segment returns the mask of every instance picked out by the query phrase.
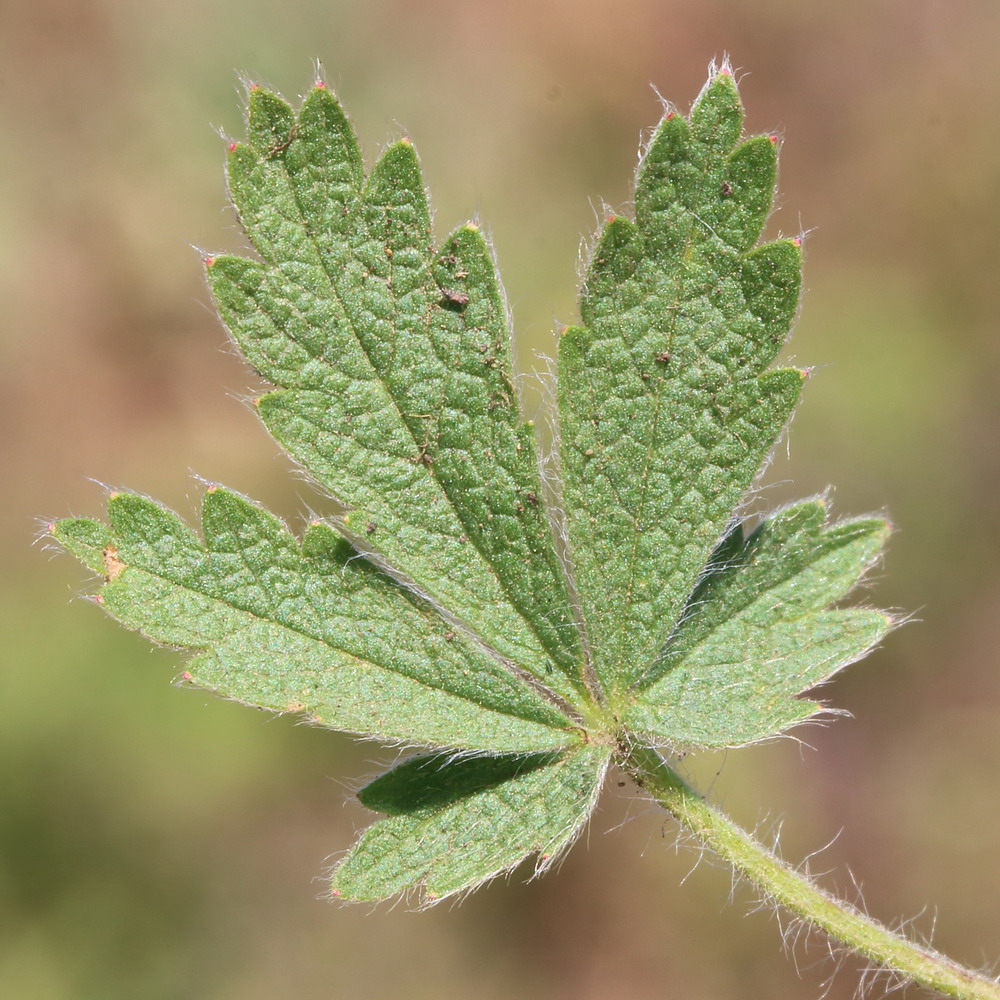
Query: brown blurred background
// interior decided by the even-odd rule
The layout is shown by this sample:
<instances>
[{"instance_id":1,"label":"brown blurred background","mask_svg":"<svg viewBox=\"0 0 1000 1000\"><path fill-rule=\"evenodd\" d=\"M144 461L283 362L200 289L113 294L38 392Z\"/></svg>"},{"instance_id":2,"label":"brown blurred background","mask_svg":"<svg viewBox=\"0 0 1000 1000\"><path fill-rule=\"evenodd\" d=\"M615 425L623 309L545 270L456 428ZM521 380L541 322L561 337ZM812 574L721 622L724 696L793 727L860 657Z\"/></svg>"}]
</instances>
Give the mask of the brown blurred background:
<instances>
[{"instance_id":1,"label":"brown blurred background","mask_svg":"<svg viewBox=\"0 0 1000 1000\"><path fill-rule=\"evenodd\" d=\"M750 129L783 135L780 207L772 232L815 230L807 242L805 303L790 355L818 369L763 494L770 505L835 487L839 514L888 509L899 529L870 598L918 618L830 687L829 699L855 716L792 741L690 761L690 775L745 824L775 834L793 862L835 840L811 866L882 919L908 918L953 957L978 966L1000 958L1000 523L995 496L1000 485L1000 287L996 274L1000 9L994 0L757 0L514 0L510 2L182 0L7 0L0 9L0 274L4 496L0 758L0 993L30 1000L370 998L790 998L853 995L856 963L837 973L820 943L784 956L772 914L747 914L748 894L706 860L681 884L698 859L661 815L615 784L588 832L556 873L529 885L520 876L424 914L321 904L315 875L367 819L347 795L388 753L169 686L180 659L120 630L80 597L92 587L75 562L32 546L37 517L100 513L103 493L87 477L151 494L191 515L198 473L261 499L298 525L307 506L323 509L239 399L250 381L211 310L193 245L219 251L243 245L224 197L222 144L212 127L240 134L239 70L294 96L310 85L315 57L354 118L368 156L405 132L421 152L441 234L475 213L492 230L515 317L523 367L554 350L553 324L574 319L579 250L605 203L626 210L639 135L661 112L651 85L686 109L701 86L709 60L728 51L742 75Z\"/></svg>"}]
</instances>

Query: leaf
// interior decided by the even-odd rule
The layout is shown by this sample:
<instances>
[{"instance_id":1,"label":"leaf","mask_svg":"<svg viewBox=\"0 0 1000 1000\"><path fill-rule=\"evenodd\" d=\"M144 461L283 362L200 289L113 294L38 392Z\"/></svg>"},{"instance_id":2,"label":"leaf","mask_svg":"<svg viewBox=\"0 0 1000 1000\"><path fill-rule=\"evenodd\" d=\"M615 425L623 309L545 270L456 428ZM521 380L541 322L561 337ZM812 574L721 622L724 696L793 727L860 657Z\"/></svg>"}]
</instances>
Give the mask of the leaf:
<instances>
[{"instance_id":1,"label":"leaf","mask_svg":"<svg viewBox=\"0 0 1000 1000\"><path fill-rule=\"evenodd\" d=\"M317 86L297 115L275 95L256 89L249 96L249 143L235 145L229 156L229 187L245 230L265 263L230 257L214 257L207 273L221 313L248 360L279 389L258 400L258 412L271 432L323 486L352 508L349 525L398 572L415 581L493 647L570 698L582 687L579 638L544 507L531 425L521 422L512 378L507 319L490 251L476 226L459 227L436 252L432 247L429 210L415 152L407 139L388 147L364 182L357 144L343 113L326 87Z\"/></svg>"},{"instance_id":2,"label":"leaf","mask_svg":"<svg viewBox=\"0 0 1000 1000\"><path fill-rule=\"evenodd\" d=\"M822 706L795 697L862 655L883 637L893 622L886 614L862 609L822 610L846 594L877 557L890 528L880 519L855 520L825 527L825 503L814 501L793 506L771 517L745 540L739 526L728 535L690 600L687 611L630 708L626 723L641 732L668 734L671 743L699 746L733 746L767 738L815 714Z\"/></svg>"},{"instance_id":3,"label":"leaf","mask_svg":"<svg viewBox=\"0 0 1000 1000\"><path fill-rule=\"evenodd\" d=\"M636 219L609 219L596 244L583 288L582 325L565 330L558 355L561 478L539 468L533 428L521 418L511 364L508 321L490 249L476 226L462 225L434 250L427 200L414 150L406 138L387 148L366 178L352 128L329 90L317 83L297 113L274 93L251 88L247 140L229 149L231 196L259 259L223 255L205 260L219 311L247 359L275 387L256 402L269 431L347 511L295 537L277 518L232 491L211 486L202 499L201 536L167 509L135 493L112 494L108 525L82 518L57 522L50 534L105 580L97 601L124 625L193 654L183 678L237 700L372 738L426 749L362 791L364 805L383 813L333 871L332 891L344 899L376 899L415 890L426 902L473 887L535 855L539 873L570 843L589 817L610 761L628 766L637 746L734 746L776 736L823 708L801 695L868 650L893 624L882 612L835 607L876 559L890 529L878 518L828 524L825 504L815 499L777 512L746 537L739 519L743 501L796 403L805 373L772 366L797 310L801 253L795 239L756 245L771 205L776 171L776 143L767 136L741 140L742 110L732 77L715 72L687 118L666 114L644 154L636 182Z\"/></svg>"},{"instance_id":4,"label":"leaf","mask_svg":"<svg viewBox=\"0 0 1000 1000\"><path fill-rule=\"evenodd\" d=\"M712 550L786 422L797 399L804 374L796 369L767 370L787 335L797 302L800 280L800 249L788 239L753 249L769 210L775 175L775 144L762 136L739 143L742 113L733 78L722 72L710 82L688 120L671 113L661 122L644 156L637 180L635 223L616 217L608 222L596 246L583 290L582 315L587 326L568 329L559 344L559 391L562 437L563 497L579 595L597 675L614 698L645 673L673 627Z\"/></svg>"},{"instance_id":5,"label":"leaf","mask_svg":"<svg viewBox=\"0 0 1000 1000\"><path fill-rule=\"evenodd\" d=\"M536 875L549 868L582 828L593 808L611 754L608 747L587 746L565 755L547 753L528 756L468 757L422 756L401 764L363 789L358 798L371 810L390 814L369 828L332 874L333 895L355 900L372 900L420 886L427 902L467 889L512 868L530 854L537 853Z\"/></svg>"},{"instance_id":6,"label":"leaf","mask_svg":"<svg viewBox=\"0 0 1000 1000\"><path fill-rule=\"evenodd\" d=\"M231 491L214 487L203 496L204 543L170 511L141 496L120 492L109 501L110 532L91 521L65 521L56 526L56 537L95 566L100 545L108 579L99 596L105 608L123 624L161 643L199 651L186 667L191 681L234 699L281 712L303 712L314 723L376 737L432 745L504 751L560 747L579 741L569 719L411 594L363 560L330 527L313 523L300 544L276 518Z\"/></svg>"}]
</instances>

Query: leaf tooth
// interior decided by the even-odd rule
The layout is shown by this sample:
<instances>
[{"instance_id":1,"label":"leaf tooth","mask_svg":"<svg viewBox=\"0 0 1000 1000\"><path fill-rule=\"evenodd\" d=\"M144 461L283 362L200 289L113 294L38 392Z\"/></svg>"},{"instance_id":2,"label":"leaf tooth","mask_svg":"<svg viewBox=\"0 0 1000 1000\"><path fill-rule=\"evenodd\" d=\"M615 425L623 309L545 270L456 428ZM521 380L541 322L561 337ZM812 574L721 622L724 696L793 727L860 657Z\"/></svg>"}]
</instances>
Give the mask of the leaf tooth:
<instances>
[{"instance_id":1,"label":"leaf tooth","mask_svg":"<svg viewBox=\"0 0 1000 1000\"><path fill-rule=\"evenodd\" d=\"M247 116L248 137L253 148L260 156L268 158L280 155L294 137L295 114L291 106L275 93L259 87L250 87Z\"/></svg>"},{"instance_id":2,"label":"leaf tooth","mask_svg":"<svg viewBox=\"0 0 1000 1000\"><path fill-rule=\"evenodd\" d=\"M47 534L55 540L94 572L104 573L106 568L105 551L113 542L112 532L107 525L97 520L82 518L65 518L47 526Z\"/></svg>"},{"instance_id":3,"label":"leaf tooth","mask_svg":"<svg viewBox=\"0 0 1000 1000\"><path fill-rule=\"evenodd\" d=\"M390 267L395 273L401 267L417 263L408 256L416 246L420 251L420 265L430 237L430 211L417 154L411 142L404 138L389 146L372 168L363 192L363 198L370 234L379 244L366 247L370 259L365 261L379 273L387 273Z\"/></svg>"},{"instance_id":4,"label":"leaf tooth","mask_svg":"<svg viewBox=\"0 0 1000 1000\"><path fill-rule=\"evenodd\" d=\"M260 156L254 146L249 142L234 142L229 145L227 156L227 171L231 176L234 171L238 173L245 173L260 164Z\"/></svg>"},{"instance_id":5,"label":"leaf tooth","mask_svg":"<svg viewBox=\"0 0 1000 1000\"><path fill-rule=\"evenodd\" d=\"M768 369L756 378L756 391L739 397L731 408L723 409L724 400L721 393L712 415L708 415L697 425L704 430L714 427L712 445L721 450L718 459L721 467L745 465L748 459L754 456L753 473L758 472L763 456L758 447L748 447L747 440L760 441L764 433L773 433L776 438L790 419L800 396L807 373L795 368ZM716 426L720 420L728 433L720 435Z\"/></svg>"},{"instance_id":6,"label":"leaf tooth","mask_svg":"<svg viewBox=\"0 0 1000 1000\"><path fill-rule=\"evenodd\" d=\"M782 427L788 421L801 393L802 388L808 376L808 372L795 368L778 368L764 371L757 379L759 395L752 403L744 415L751 423L758 423L762 426L773 424Z\"/></svg>"},{"instance_id":7,"label":"leaf tooth","mask_svg":"<svg viewBox=\"0 0 1000 1000\"><path fill-rule=\"evenodd\" d=\"M243 551L253 546L265 544L270 548L294 549L296 545L294 538L280 519L257 503L227 488L212 486L205 492L202 502L202 527L206 546L210 553L224 553Z\"/></svg>"},{"instance_id":8,"label":"leaf tooth","mask_svg":"<svg viewBox=\"0 0 1000 1000\"><path fill-rule=\"evenodd\" d=\"M441 291L441 306L461 314L467 326L496 329L506 334L506 318L495 264L490 246L477 226L467 223L454 230L441 245L434 256L433 277ZM480 373L484 359L474 357L471 353L455 358L456 365L473 364ZM494 355L498 346L506 351L506 345L483 344Z\"/></svg>"},{"instance_id":9,"label":"leaf tooth","mask_svg":"<svg viewBox=\"0 0 1000 1000\"><path fill-rule=\"evenodd\" d=\"M637 176L635 198L637 226L644 231L662 227L657 220L675 221L679 207L686 207L691 203L693 194L701 192L702 174L699 164L692 160L690 125L683 116L671 113L663 118L654 133L644 153Z\"/></svg>"},{"instance_id":10,"label":"leaf tooth","mask_svg":"<svg viewBox=\"0 0 1000 1000\"><path fill-rule=\"evenodd\" d=\"M128 565L137 565L155 572L165 566L170 566L181 572L188 572L197 567L204 550L197 536L178 515L164 506L140 494L122 492L111 495L108 504L109 518L122 559Z\"/></svg>"},{"instance_id":11,"label":"leaf tooth","mask_svg":"<svg viewBox=\"0 0 1000 1000\"><path fill-rule=\"evenodd\" d=\"M746 558L749 563L762 552L781 552L790 565L795 560L813 561L835 550L851 550L854 556L840 564L836 579L841 581L836 591L828 593L817 607L844 596L864 572L877 558L891 532L891 525L883 518L870 517L849 519L830 524L826 524L827 506L823 497L798 503L777 512L759 525L746 541Z\"/></svg>"},{"instance_id":12,"label":"leaf tooth","mask_svg":"<svg viewBox=\"0 0 1000 1000\"><path fill-rule=\"evenodd\" d=\"M600 313L615 306L611 303L604 303L620 286L633 276L639 264L641 249L637 224L615 215L606 222L592 253L581 300L581 317L586 324L592 324Z\"/></svg>"},{"instance_id":13,"label":"leaf tooth","mask_svg":"<svg viewBox=\"0 0 1000 1000\"><path fill-rule=\"evenodd\" d=\"M772 207L777 173L777 153L775 144L766 136L755 136L738 145L727 159L724 177L719 189L722 205L715 227L733 246L743 250L749 250L759 238Z\"/></svg>"},{"instance_id":14,"label":"leaf tooth","mask_svg":"<svg viewBox=\"0 0 1000 1000\"><path fill-rule=\"evenodd\" d=\"M758 247L743 257L738 277L746 302L746 308L756 322L755 327L745 329L747 347L753 351L753 359L757 371L761 371L775 359L788 336L798 305L801 287L801 247L792 239L782 239Z\"/></svg>"},{"instance_id":15,"label":"leaf tooth","mask_svg":"<svg viewBox=\"0 0 1000 1000\"><path fill-rule=\"evenodd\" d=\"M806 669L784 677L776 678L790 696L797 696L828 680L835 674L863 657L875 647L893 627L895 622L892 616L885 612L862 607L813 611L804 617L801 630L803 646L831 650L827 656L819 658ZM796 627L791 622L789 628Z\"/></svg>"},{"instance_id":16,"label":"leaf tooth","mask_svg":"<svg viewBox=\"0 0 1000 1000\"><path fill-rule=\"evenodd\" d=\"M743 108L735 82L729 70L722 70L710 79L693 106L690 116L692 137L715 152L726 153L738 142L743 126Z\"/></svg>"},{"instance_id":17,"label":"leaf tooth","mask_svg":"<svg viewBox=\"0 0 1000 1000\"><path fill-rule=\"evenodd\" d=\"M747 548L751 549L765 539L771 544L784 542L797 534L814 538L820 534L824 526L828 511L828 504L824 497L816 497L808 500L798 502L782 509L763 521L747 540Z\"/></svg>"},{"instance_id":18,"label":"leaf tooth","mask_svg":"<svg viewBox=\"0 0 1000 1000\"><path fill-rule=\"evenodd\" d=\"M304 159L314 162L321 168L330 165L334 165L340 180L359 191L363 182L363 162L360 147L351 124L338 100L327 87L316 85L307 97L301 108L297 121L296 146L303 151Z\"/></svg>"}]
</instances>

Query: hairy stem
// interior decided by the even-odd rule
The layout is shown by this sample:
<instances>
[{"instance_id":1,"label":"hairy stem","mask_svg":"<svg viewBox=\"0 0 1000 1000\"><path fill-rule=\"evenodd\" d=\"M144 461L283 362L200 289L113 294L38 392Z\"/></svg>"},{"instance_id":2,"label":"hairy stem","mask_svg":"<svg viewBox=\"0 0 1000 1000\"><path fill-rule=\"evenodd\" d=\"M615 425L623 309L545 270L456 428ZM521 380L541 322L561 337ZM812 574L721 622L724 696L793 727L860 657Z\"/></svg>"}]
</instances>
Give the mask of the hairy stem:
<instances>
[{"instance_id":1,"label":"hairy stem","mask_svg":"<svg viewBox=\"0 0 1000 1000\"><path fill-rule=\"evenodd\" d=\"M641 786L682 825L768 897L859 954L902 977L957 1000L1000 1000L999 984L893 932L844 901L840 901L817 886L812 880L791 868L691 789L653 748L639 743L622 746L623 764Z\"/></svg>"}]
</instances>

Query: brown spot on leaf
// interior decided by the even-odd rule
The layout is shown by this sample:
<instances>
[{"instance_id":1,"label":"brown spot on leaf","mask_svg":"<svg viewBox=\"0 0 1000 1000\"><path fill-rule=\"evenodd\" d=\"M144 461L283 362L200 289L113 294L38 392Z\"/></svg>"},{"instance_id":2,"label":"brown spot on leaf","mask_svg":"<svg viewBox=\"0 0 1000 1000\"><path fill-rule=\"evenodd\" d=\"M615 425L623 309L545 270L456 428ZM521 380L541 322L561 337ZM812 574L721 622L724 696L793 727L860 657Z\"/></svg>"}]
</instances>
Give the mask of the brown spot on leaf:
<instances>
[{"instance_id":1,"label":"brown spot on leaf","mask_svg":"<svg viewBox=\"0 0 1000 1000\"><path fill-rule=\"evenodd\" d=\"M119 557L117 548L113 545L110 545L101 551L105 569L105 580L109 583L113 581L122 571L126 565Z\"/></svg>"}]
</instances>

